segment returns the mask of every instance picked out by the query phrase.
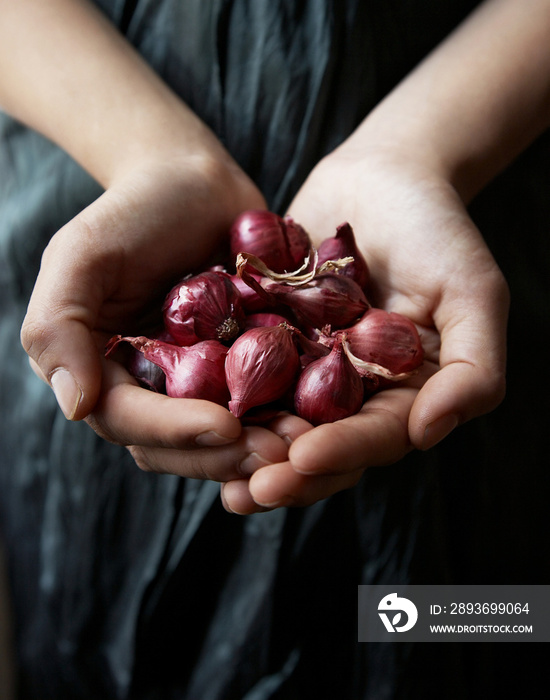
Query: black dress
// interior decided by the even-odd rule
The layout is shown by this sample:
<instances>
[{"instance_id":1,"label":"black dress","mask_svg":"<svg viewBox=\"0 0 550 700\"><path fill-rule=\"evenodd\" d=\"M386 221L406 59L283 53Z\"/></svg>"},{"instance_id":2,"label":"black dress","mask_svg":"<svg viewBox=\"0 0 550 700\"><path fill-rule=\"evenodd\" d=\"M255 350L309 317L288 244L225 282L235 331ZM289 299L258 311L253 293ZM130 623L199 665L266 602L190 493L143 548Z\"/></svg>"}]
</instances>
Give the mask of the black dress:
<instances>
[{"instance_id":1,"label":"black dress","mask_svg":"<svg viewBox=\"0 0 550 700\"><path fill-rule=\"evenodd\" d=\"M457 430L446 441L426 454L411 454L397 465L369 470L357 487L304 509L240 517L227 514L219 503L219 485L140 472L126 450L101 441L86 425L66 422L49 391L32 373L19 342L19 330L46 243L59 228L100 194L100 187L66 154L37 134L0 113L0 523L7 550L16 617L21 699L32 700L246 700L326 698L351 699L501 697L507 689L524 690L537 665L508 645L357 644L357 585L361 583L548 583L546 438L549 386L544 337L550 299L548 280L550 201L547 195L550 141L544 136L477 198L470 209L510 283L513 297L510 328L509 395L500 409ZM376 0L102 0L98 3L158 72L215 132L262 190L271 209L282 213L315 163L350 134L372 107L478 3L472 1ZM514 674L515 663L523 664L521 676Z\"/></svg>"}]
</instances>

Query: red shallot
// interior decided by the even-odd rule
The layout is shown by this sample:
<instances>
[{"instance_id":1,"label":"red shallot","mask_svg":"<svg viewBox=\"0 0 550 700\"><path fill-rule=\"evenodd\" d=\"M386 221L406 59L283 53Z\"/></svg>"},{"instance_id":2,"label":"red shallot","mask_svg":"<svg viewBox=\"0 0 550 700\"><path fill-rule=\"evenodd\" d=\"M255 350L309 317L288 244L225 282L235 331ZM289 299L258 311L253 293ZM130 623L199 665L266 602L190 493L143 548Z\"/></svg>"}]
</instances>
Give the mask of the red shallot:
<instances>
[{"instance_id":1,"label":"red shallot","mask_svg":"<svg viewBox=\"0 0 550 700\"><path fill-rule=\"evenodd\" d=\"M294 328L285 322L275 327L258 327L245 331L234 343L228 351L225 365L226 379L231 395L229 409L237 417L241 417L247 410L276 400L284 396L294 381L299 368L299 355L293 338Z\"/></svg>"},{"instance_id":2,"label":"red shallot","mask_svg":"<svg viewBox=\"0 0 550 700\"><path fill-rule=\"evenodd\" d=\"M166 395L175 398L190 398L207 400L228 407L229 393L225 378L225 360L228 348L216 340L201 341L192 346L182 347L159 340L150 339L144 336L133 337L117 335L110 339L105 352L108 357L121 342L128 342L147 359L162 369L166 377Z\"/></svg>"},{"instance_id":3,"label":"red shallot","mask_svg":"<svg viewBox=\"0 0 550 700\"><path fill-rule=\"evenodd\" d=\"M329 355L316 360L310 363L301 374L296 385L295 398L295 410L298 415L314 425L332 422L348 417L358 412L362 405L364 393L363 382L360 376L343 351L342 338L337 338Z\"/></svg>"},{"instance_id":4,"label":"red shallot","mask_svg":"<svg viewBox=\"0 0 550 700\"><path fill-rule=\"evenodd\" d=\"M319 247L318 252L318 264L321 264L328 260L333 260L342 258L351 257L352 261L338 271L338 274L350 277L364 290L369 280L369 271L367 263L363 255L357 246L353 229L350 224L346 222L337 227L336 236L324 240Z\"/></svg>"},{"instance_id":5,"label":"red shallot","mask_svg":"<svg viewBox=\"0 0 550 700\"><path fill-rule=\"evenodd\" d=\"M288 275L286 280L279 282L270 282L263 278L260 283L256 277L252 276L247 268L251 264L256 267L262 267L250 256L240 253L237 260L237 274L268 303L273 305L280 303L290 307L299 319L305 324L315 328L329 325L336 329L345 327L356 321L370 306L363 291L353 279L330 272L321 272L326 267L338 269L342 261L326 261L323 266L304 275L303 281L294 273ZM280 275L273 275L276 279Z\"/></svg>"},{"instance_id":6,"label":"red shallot","mask_svg":"<svg viewBox=\"0 0 550 700\"><path fill-rule=\"evenodd\" d=\"M289 216L283 218L272 212L265 210L247 210L237 217L229 231L231 256L234 262L239 252L247 252L260 257L269 268L280 273L298 268L309 254L311 244L308 233Z\"/></svg>"},{"instance_id":7,"label":"red shallot","mask_svg":"<svg viewBox=\"0 0 550 700\"><path fill-rule=\"evenodd\" d=\"M423 362L424 352L416 325L405 316L371 307L365 292L370 277L367 262L358 248L352 227L346 222L339 226L334 237L324 241L316 252L305 230L290 217L281 217L266 210L243 211L229 231L231 257L219 265L186 277L169 292L162 307L164 322L163 335L114 336L105 348L109 357L122 342L130 344L133 353L127 366L141 384L172 397L204 399L226 407L245 424L262 424L282 410L290 410L314 425L336 421L357 413L369 396L411 376Z\"/></svg>"},{"instance_id":8,"label":"red shallot","mask_svg":"<svg viewBox=\"0 0 550 700\"><path fill-rule=\"evenodd\" d=\"M165 327L179 345L191 345L201 340L218 340L226 343L236 337L244 325L244 313L241 302L241 295L227 274L222 272L206 271L183 280L170 291L165 300L163 310Z\"/></svg>"},{"instance_id":9,"label":"red shallot","mask_svg":"<svg viewBox=\"0 0 550 700\"><path fill-rule=\"evenodd\" d=\"M354 356L357 365L389 379L400 380L415 370L423 363L424 353L420 337L415 325L411 320L401 314L371 307L356 324L342 332L345 336L345 345L349 350L348 357Z\"/></svg>"},{"instance_id":10,"label":"red shallot","mask_svg":"<svg viewBox=\"0 0 550 700\"><path fill-rule=\"evenodd\" d=\"M265 291L274 301L288 305L305 324L317 328L329 323L334 329L344 328L354 322L369 308L369 304L361 288L349 277L345 277L332 273L328 273L317 276L309 283L299 286L294 286L284 283L271 282L264 287Z\"/></svg>"}]
</instances>

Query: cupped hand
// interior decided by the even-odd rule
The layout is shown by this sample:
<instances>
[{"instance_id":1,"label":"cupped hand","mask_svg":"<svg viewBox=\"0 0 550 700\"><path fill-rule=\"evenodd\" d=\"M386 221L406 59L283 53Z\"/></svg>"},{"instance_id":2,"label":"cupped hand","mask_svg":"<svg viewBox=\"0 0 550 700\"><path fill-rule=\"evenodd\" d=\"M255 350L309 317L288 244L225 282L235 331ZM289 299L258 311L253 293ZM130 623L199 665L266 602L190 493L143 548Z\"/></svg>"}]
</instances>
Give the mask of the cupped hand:
<instances>
[{"instance_id":1,"label":"cupped hand","mask_svg":"<svg viewBox=\"0 0 550 700\"><path fill-rule=\"evenodd\" d=\"M438 171L407 155L376 147L359 153L346 144L317 165L293 202L288 212L308 230L315 242L334 235L337 226L347 220L352 226L371 270L370 302L375 306L406 315L418 326L427 358L418 374L403 384L381 392L368 400L356 416L313 428L296 417L279 418L274 430L291 442L287 460L258 469L248 481L241 480L224 485L222 497L227 508L241 512L253 512L260 507L310 504L357 483L365 468L396 462L413 449L429 449L460 424L495 408L504 396L505 384L506 328L509 302L506 282L456 191Z\"/></svg>"},{"instance_id":2,"label":"cupped hand","mask_svg":"<svg viewBox=\"0 0 550 700\"><path fill-rule=\"evenodd\" d=\"M241 171L221 160L196 155L144 163L107 188L103 195L57 233L47 246L22 330L22 341L37 374L52 386L62 409L69 420L85 419L105 439L128 446L140 468L220 481L249 475L258 466L287 458L287 447L282 439L266 429L252 428L242 430L240 422L225 409L209 402L171 399L140 388L118 363L102 357L107 338L117 333L135 333L149 309L159 309L166 290L179 278L207 262L218 250L222 236L236 215L244 209L264 206L261 195Z\"/></svg>"}]
</instances>

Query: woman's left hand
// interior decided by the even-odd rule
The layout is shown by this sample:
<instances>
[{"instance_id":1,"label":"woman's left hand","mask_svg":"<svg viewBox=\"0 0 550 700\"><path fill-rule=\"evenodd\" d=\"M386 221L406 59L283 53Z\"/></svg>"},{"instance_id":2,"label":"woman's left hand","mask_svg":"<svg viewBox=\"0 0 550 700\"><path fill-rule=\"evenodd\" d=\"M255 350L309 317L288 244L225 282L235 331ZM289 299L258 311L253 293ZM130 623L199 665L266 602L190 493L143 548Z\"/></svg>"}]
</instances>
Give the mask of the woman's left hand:
<instances>
[{"instance_id":1,"label":"woman's left hand","mask_svg":"<svg viewBox=\"0 0 550 700\"><path fill-rule=\"evenodd\" d=\"M369 293L372 305L408 316L418 327L426 354L423 366L414 377L369 399L356 416L314 428L296 416L279 417L271 428L291 444L287 461L262 467L247 480L228 482L221 488L225 507L241 513L289 505L306 506L356 484L367 467L395 463L414 448L423 450L432 447L458 425L494 408L503 399L505 384L506 325L509 301L506 282L455 190L440 174L406 154L376 147L358 156L346 143L317 165L293 202L288 212L309 231L315 242L334 235L337 225L349 220L369 265L372 281Z\"/></svg>"}]
</instances>

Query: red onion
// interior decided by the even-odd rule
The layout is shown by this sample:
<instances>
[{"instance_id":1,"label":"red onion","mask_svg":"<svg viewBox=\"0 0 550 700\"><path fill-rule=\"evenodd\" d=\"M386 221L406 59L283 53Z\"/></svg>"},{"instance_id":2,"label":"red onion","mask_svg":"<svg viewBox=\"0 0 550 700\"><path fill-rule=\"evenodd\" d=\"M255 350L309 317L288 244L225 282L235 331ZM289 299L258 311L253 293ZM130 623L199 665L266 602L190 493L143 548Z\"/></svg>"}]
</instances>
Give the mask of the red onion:
<instances>
[{"instance_id":1,"label":"red onion","mask_svg":"<svg viewBox=\"0 0 550 700\"><path fill-rule=\"evenodd\" d=\"M264 327L252 328L241 335L228 351L225 365L226 379L231 395L229 409L237 417L241 417L248 409L274 401L284 396L292 384L299 369L299 356L293 337L294 329L284 322L276 327Z\"/></svg>"},{"instance_id":2,"label":"red onion","mask_svg":"<svg viewBox=\"0 0 550 700\"><path fill-rule=\"evenodd\" d=\"M144 336L128 337L117 335L108 342L105 355L109 356L121 342L128 342L147 359L162 369L166 377L166 395L176 398L190 398L207 400L227 407L230 397L225 378L225 360L228 349L218 341L214 340L201 341L192 346L182 347L158 340L150 339Z\"/></svg>"},{"instance_id":3,"label":"red onion","mask_svg":"<svg viewBox=\"0 0 550 700\"><path fill-rule=\"evenodd\" d=\"M166 329L179 345L191 345L199 341L212 339L226 342L236 337L244 325L244 313L242 307L240 294L227 274L220 272L207 271L186 279L174 287L167 296L163 306L164 321Z\"/></svg>"},{"instance_id":4,"label":"red onion","mask_svg":"<svg viewBox=\"0 0 550 700\"><path fill-rule=\"evenodd\" d=\"M308 255L312 244L306 231L289 216L283 218L272 212L265 210L249 210L242 213L234 222L230 230L230 248L233 262L239 252L248 252L261 258L268 267L279 273L295 269L300 266Z\"/></svg>"},{"instance_id":5,"label":"red onion","mask_svg":"<svg viewBox=\"0 0 550 700\"><path fill-rule=\"evenodd\" d=\"M345 337L345 344L355 358L357 366L393 380L403 379L422 364L424 357L424 353L418 332L412 321L399 313L389 312L375 308L370 308L356 324L341 332Z\"/></svg>"},{"instance_id":6,"label":"red onion","mask_svg":"<svg viewBox=\"0 0 550 700\"><path fill-rule=\"evenodd\" d=\"M311 362L303 371L298 380L295 393L295 409L297 414L314 425L332 422L345 418L358 412L362 406L364 393L363 381L343 351L341 338L337 338L329 355Z\"/></svg>"},{"instance_id":7,"label":"red onion","mask_svg":"<svg viewBox=\"0 0 550 700\"><path fill-rule=\"evenodd\" d=\"M357 246L353 229L349 223L342 223L337 229L335 236L324 240L321 244L318 250L318 265L330 260L352 257L353 261L340 270L338 274L344 275L350 277L364 290L369 280L369 271L367 263L363 255L360 251Z\"/></svg>"}]
</instances>

